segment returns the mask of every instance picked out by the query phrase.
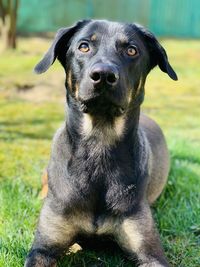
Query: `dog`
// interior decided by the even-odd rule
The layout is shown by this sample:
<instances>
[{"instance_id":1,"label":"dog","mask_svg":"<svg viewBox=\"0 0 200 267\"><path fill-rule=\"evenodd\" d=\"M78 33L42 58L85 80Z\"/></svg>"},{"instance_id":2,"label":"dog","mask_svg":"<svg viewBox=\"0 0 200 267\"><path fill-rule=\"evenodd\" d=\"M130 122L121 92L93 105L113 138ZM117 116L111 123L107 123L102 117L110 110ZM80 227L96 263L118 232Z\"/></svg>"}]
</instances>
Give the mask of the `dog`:
<instances>
[{"instance_id":1,"label":"dog","mask_svg":"<svg viewBox=\"0 0 200 267\"><path fill-rule=\"evenodd\" d=\"M104 20L81 20L71 27L60 29L56 35L52 45L39 63L35 66L35 72L39 74L45 72L57 58L65 70L66 80L66 97L67 117L65 123L57 132L54 137L51 156L48 168L48 194L44 201L39 220L33 244L25 263L25 267L44 267L57 266L57 259L81 236L100 236L111 237L133 261L137 258L138 266L147 267L165 267L169 265L165 257L151 213L150 206L160 195L166 182L169 170L169 155L163 133L157 124L151 119L140 113L140 106L144 99L144 91L146 77L156 65L173 80L177 80L177 76L170 64L165 51L153 34L138 24L111 22Z\"/></svg>"}]
</instances>

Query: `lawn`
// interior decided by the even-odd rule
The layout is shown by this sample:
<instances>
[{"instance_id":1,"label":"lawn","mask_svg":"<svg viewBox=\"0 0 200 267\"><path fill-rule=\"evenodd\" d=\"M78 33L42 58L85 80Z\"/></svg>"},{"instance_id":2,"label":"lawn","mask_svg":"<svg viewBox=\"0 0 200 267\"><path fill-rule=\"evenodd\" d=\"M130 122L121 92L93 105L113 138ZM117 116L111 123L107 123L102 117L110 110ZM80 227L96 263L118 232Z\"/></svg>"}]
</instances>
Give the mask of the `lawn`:
<instances>
[{"instance_id":1,"label":"lawn","mask_svg":"<svg viewBox=\"0 0 200 267\"><path fill-rule=\"evenodd\" d=\"M50 43L49 39L31 38L27 39L21 38L16 52L7 51L1 55L0 62L0 267L21 267L33 239L33 235L42 201L39 195L41 188L41 175L48 161L51 145L51 140L55 131L64 119L64 105L65 91L63 86L64 74L61 68L56 63L45 75L37 76L32 73L32 69ZM179 77L179 81L175 82L171 80L157 68L152 72L147 81L146 88L146 97L143 110L158 122L164 131L171 154L171 169L168 182L165 191L152 208L166 254L172 266L187 267L200 267L200 116L200 41L178 40L162 40L163 45L167 49L170 60ZM132 266L119 254L106 252L83 251L66 257L59 266L91 266L119 267Z\"/></svg>"}]
</instances>

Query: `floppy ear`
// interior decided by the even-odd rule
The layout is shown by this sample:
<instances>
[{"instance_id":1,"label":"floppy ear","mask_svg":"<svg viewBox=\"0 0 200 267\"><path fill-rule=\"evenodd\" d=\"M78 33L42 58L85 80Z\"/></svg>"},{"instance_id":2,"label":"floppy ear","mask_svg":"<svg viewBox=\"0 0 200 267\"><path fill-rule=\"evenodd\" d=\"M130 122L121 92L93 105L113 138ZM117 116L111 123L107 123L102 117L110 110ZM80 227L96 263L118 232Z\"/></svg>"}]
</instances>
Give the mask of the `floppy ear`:
<instances>
[{"instance_id":1,"label":"floppy ear","mask_svg":"<svg viewBox=\"0 0 200 267\"><path fill-rule=\"evenodd\" d=\"M137 24L135 24L137 33L139 33L139 34L144 41L147 48L150 54L150 69L152 69L156 66L158 65L162 71L168 74L170 78L174 80L178 80L178 78L175 72L169 63L167 55L165 50L160 44L153 34L149 31L147 30L143 27Z\"/></svg>"},{"instance_id":2,"label":"floppy ear","mask_svg":"<svg viewBox=\"0 0 200 267\"><path fill-rule=\"evenodd\" d=\"M83 21L79 21L74 25L70 27L66 28L61 28L57 33L51 46L40 62L35 66L34 71L38 74L40 74L48 70L48 69L54 62L57 57L60 62L64 67L66 53L69 47L69 42L70 40L76 32L90 21L91 20L81 20Z\"/></svg>"}]
</instances>

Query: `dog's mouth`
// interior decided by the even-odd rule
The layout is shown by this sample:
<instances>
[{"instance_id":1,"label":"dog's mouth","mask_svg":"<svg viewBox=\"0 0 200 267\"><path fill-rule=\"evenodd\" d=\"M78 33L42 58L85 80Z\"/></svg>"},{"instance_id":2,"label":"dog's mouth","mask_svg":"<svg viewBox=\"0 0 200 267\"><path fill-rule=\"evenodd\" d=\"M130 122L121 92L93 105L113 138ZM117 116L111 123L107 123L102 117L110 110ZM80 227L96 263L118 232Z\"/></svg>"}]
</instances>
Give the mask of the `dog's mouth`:
<instances>
[{"instance_id":1,"label":"dog's mouth","mask_svg":"<svg viewBox=\"0 0 200 267\"><path fill-rule=\"evenodd\" d=\"M100 96L97 96L87 100L79 100L79 102L80 110L84 113L88 113L92 115L101 116L119 116L125 113L126 108L125 105L118 105L112 101Z\"/></svg>"}]
</instances>

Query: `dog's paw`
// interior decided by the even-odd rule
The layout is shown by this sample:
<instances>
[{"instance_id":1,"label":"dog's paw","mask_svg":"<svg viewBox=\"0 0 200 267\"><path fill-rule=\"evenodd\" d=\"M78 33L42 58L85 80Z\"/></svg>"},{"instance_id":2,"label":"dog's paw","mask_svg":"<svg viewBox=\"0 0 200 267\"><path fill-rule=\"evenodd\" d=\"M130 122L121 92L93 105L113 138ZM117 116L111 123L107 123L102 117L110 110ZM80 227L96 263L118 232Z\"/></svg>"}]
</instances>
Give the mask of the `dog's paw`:
<instances>
[{"instance_id":1,"label":"dog's paw","mask_svg":"<svg viewBox=\"0 0 200 267\"><path fill-rule=\"evenodd\" d=\"M57 264L55 259L43 254L36 251L34 251L29 254L25 262L24 267L57 267Z\"/></svg>"}]
</instances>

